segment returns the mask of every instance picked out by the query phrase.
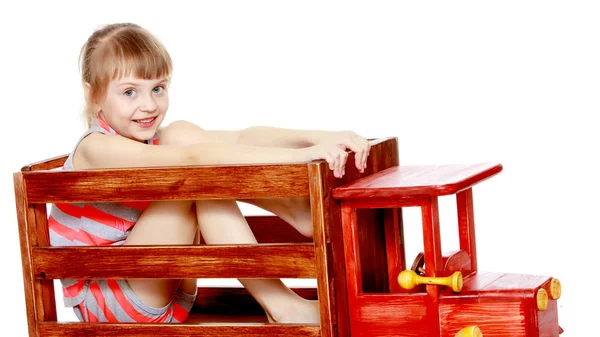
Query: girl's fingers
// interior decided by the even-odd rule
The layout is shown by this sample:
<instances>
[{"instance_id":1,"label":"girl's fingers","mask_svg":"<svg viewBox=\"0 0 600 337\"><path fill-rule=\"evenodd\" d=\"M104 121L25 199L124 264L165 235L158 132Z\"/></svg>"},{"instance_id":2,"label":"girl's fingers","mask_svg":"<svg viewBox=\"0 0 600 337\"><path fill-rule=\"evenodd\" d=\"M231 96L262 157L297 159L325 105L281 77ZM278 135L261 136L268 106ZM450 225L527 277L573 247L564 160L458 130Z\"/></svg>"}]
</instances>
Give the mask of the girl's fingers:
<instances>
[{"instance_id":1,"label":"girl's fingers","mask_svg":"<svg viewBox=\"0 0 600 337\"><path fill-rule=\"evenodd\" d=\"M343 150L340 154L340 179L345 173L345 168L348 156L348 153L344 151Z\"/></svg>"},{"instance_id":2,"label":"girl's fingers","mask_svg":"<svg viewBox=\"0 0 600 337\"><path fill-rule=\"evenodd\" d=\"M333 156L329 153L327 153L324 159L328 162L329 166L329 167L333 172L335 169L335 160Z\"/></svg>"}]
</instances>

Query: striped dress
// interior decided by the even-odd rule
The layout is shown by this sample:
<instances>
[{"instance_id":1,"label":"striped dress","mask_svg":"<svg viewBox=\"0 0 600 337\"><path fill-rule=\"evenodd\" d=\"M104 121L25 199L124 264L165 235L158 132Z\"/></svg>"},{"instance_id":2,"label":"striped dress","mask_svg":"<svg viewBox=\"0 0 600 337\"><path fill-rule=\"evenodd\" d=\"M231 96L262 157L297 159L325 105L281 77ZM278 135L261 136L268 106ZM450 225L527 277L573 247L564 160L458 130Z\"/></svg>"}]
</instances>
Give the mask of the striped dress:
<instances>
[{"instance_id":1,"label":"striped dress","mask_svg":"<svg viewBox=\"0 0 600 337\"><path fill-rule=\"evenodd\" d=\"M195 294L185 294L180 290L171 305L161 308L150 307L137 298L125 280L61 280L63 288L65 306L74 308L79 319L83 321L98 322L181 322L185 319L194 300ZM64 203L52 205L48 221L51 246L113 246L122 245L141 214L148 206L150 202L107 202L105 203ZM98 132L109 135L118 134L108 125L99 119L93 121L91 127L80 137L75 149L83 139L91 133ZM74 170L73 161L73 151L64 164L63 170ZM145 143L158 145L158 134Z\"/></svg>"}]
</instances>

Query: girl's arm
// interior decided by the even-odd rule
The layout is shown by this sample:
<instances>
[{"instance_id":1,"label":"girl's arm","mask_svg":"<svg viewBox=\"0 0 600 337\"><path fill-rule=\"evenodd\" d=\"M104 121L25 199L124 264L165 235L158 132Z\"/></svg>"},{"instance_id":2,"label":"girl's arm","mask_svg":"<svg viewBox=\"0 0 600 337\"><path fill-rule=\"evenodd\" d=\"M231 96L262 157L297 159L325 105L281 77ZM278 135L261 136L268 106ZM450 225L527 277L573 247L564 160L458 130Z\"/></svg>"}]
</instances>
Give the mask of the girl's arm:
<instances>
[{"instance_id":1,"label":"girl's arm","mask_svg":"<svg viewBox=\"0 0 600 337\"><path fill-rule=\"evenodd\" d=\"M355 152L356 167L360 170L364 169L370 149L370 144L365 138L358 135L351 131L330 131L289 129L261 126L251 127L246 129L230 131L218 130L205 130L194 124L183 121L179 121L180 134L182 138L193 139L197 142L220 142L261 147L272 147L296 149L309 147L318 144L324 144L337 145L343 150L349 149Z\"/></svg>"},{"instance_id":2,"label":"girl's arm","mask_svg":"<svg viewBox=\"0 0 600 337\"><path fill-rule=\"evenodd\" d=\"M207 142L181 146L177 145L149 145L134 141L118 135L107 135L95 133L86 137L77 148L74 157L74 168L79 169L87 169L139 167L200 165L291 163L307 162L318 159L326 159L337 178L342 176L347 157L347 153L338 147L326 144L300 149L294 149L254 146L220 142Z\"/></svg>"}]
</instances>

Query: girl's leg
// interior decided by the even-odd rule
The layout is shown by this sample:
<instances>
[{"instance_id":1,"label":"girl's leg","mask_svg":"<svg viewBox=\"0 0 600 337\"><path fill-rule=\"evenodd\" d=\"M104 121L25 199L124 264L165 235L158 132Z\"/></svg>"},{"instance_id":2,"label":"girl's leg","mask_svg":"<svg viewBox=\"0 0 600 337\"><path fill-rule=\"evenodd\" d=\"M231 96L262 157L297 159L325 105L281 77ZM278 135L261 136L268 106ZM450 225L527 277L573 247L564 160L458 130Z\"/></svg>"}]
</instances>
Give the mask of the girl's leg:
<instances>
[{"instance_id":1,"label":"girl's leg","mask_svg":"<svg viewBox=\"0 0 600 337\"><path fill-rule=\"evenodd\" d=\"M150 245L191 244L197 239L197 221L192 201L158 201L152 203L142 214L136 223L124 244L129 245ZM180 287L185 293L194 294L196 290L196 280L166 279L127 279L128 283L136 295L145 303L153 307L163 307L171 301Z\"/></svg>"},{"instance_id":2,"label":"girl's leg","mask_svg":"<svg viewBox=\"0 0 600 337\"><path fill-rule=\"evenodd\" d=\"M308 301L297 295L278 279L247 279L239 280L264 309L271 321L286 322L319 323L319 309L317 301ZM220 201L196 201L196 214L201 233L207 243L214 244L247 243L253 245L256 241L244 217L240 211L235 201L231 200ZM310 219L310 209L307 198L303 200L290 198L286 199L274 199L270 201L260 201L250 200L246 201L273 212L293 224L302 233L308 236L312 236L312 223ZM187 145L207 141L204 130L188 122L174 122L161 131L160 144ZM307 214L309 226L306 225ZM303 206L298 208L294 206Z\"/></svg>"},{"instance_id":3,"label":"girl's leg","mask_svg":"<svg viewBox=\"0 0 600 337\"><path fill-rule=\"evenodd\" d=\"M275 214L293 227L300 233L306 237L311 238L313 237L313 228L310 203L308 198L304 197L300 197L296 198L259 199L248 199L238 200L240 201L254 205Z\"/></svg>"},{"instance_id":4,"label":"girl's leg","mask_svg":"<svg viewBox=\"0 0 600 337\"><path fill-rule=\"evenodd\" d=\"M312 238L313 233L310 204L308 198L279 198L277 199L265 199L239 200L241 201L252 204L275 214L287 222L302 234L307 237ZM184 121L175 121L161 131L161 136L160 140L161 144L187 145L209 141L205 130L192 123Z\"/></svg>"},{"instance_id":5,"label":"girl's leg","mask_svg":"<svg viewBox=\"0 0 600 337\"><path fill-rule=\"evenodd\" d=\"M274 321L282 323L319 323L319 311L318 302L306 300L294 293L280 279L239 279L242 284L264 309L270 321ZM204 240L210 244L256 244L256 240L245 219L234 200L208 200L195 202L198 222Z\"/></svg>"}]
</instances>

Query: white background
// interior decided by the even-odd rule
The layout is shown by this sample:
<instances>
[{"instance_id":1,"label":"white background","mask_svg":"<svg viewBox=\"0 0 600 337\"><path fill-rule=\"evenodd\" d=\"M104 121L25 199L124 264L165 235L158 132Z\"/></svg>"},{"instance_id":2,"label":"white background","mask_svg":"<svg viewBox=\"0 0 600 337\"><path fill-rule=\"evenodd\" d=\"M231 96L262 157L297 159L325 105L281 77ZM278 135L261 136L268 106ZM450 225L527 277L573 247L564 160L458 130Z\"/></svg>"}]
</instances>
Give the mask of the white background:
<instances>
[{"instance_id":1,"label":"white background","mask_svg":"<svg viewBox=\"0 0 600 337\"><path fill-rule=\"evenodd\" d=\"M0 4L1 63L0 104L3 129L1 133L0 216L3 232L0 325L13 336L26 336L26 321L12 176L25 164L69 152L84 128L80 114L83 102L77 63L79 49L98 24L129 21L142 25L161 38L174 59L175 71L170 94L171 106L166 122L184 118L209 129L235 129L256 125L335 130L350 129L368 137L399 137L402 165L501 162L505 171L474 189L480 270L554 276L563 282L563 296L559 301L559 319L567 337L591 335L597 331L598 284L590 277L598 271L598 235L597 192L600 188L596 161L598 141L595 118L599 110L600 68L600 5L592 1L456 1L452 2L350 1L212 1L208 2L104 1L89 2L48 2ZM450 199L441 199L442 242L445 250L456 248L454 202ZM408 254L411 260L421 244L418 211L406 211ZM60 308L60 318L74 319L70 312Z\"/></svg>"}]
</instances>

